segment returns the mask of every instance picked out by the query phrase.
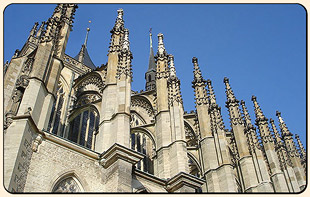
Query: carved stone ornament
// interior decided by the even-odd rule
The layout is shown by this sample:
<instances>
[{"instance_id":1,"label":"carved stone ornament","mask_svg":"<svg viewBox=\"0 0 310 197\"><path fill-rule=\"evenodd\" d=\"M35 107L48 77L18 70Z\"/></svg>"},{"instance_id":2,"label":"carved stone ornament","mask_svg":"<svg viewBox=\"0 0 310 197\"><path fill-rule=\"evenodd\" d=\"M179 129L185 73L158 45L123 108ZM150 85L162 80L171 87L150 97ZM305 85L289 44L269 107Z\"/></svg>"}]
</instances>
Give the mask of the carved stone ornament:
<instances>
[{"instance_id":1,"label":"carved stone ornament","mask_svg":"<svg viewBox=\"0 0 310 197\"><path fill-rule=\"evenodd\" d=\"M22 75L17 79L16 83L16 87L21 87L26 88L28 86L29 82L29 77L26 75Z\"/></svg>"},{"instance_id":2,"label":"carved stone ornament","mask_svg":"<svg viewBox=\"0 0 310 197\"><path fill-rule=\"evenodd\" d=\"M151 119L154 119L155 118L155 114L152 107L148 102L143 99L139 98L132 98L131 101L131 107L139 107L145 110Z\"/></svg>"},{"instance_id":3,"label":"carved stone ornament","mask_svg":"<svg viewBox=\"0 0 310 197\"><path fill-rule=\"evenodd\" d=\"M38 147L42 142L43 137L42 136L41 134L38 134L36 138L35 138L33 142L32 147L33 152L37 152L38 151Z\"/></svg>"},{"instance_id":4,"label":"carved stone ornament","mask_svg":"<svg viewBox=\"0 0 310 197\"><path fill-rule=\"evenodd\" d=\"M104 88L104 83L100 77L96 75L90 75L92 76L88 77L81 82L76 88L77 95L81 94L82 92L90 90L99 91L99 93L103 93L102 92Z\"/></svg>"}]
</instances>

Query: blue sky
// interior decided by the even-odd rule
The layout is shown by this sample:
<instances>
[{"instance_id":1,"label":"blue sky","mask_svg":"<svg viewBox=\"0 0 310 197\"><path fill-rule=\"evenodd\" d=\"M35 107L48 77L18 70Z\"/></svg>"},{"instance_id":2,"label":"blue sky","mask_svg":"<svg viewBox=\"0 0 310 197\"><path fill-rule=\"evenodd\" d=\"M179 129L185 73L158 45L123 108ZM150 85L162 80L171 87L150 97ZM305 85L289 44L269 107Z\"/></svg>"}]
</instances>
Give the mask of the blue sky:
<instances>
[{"instance_id":1,"label":"blue sky","mask_svg":"<svg viewBox=\"0 0 310 197\"><path fill-rule=\"evenodd\" d=\"M193 88L191 86L193 66L191 62L192 57L196 56L205 79L211 79L218 103L222 108L222 113L226 127L230 129L227 109L225 105L226 98L223 78L228 77L237 99L245 101L253 122L255 118L251 96L255 95L266 117L273 118L277 124L276 110L280 111L290 131L294 134L299 134L305 146L306 141L306 12L303 7L297 4L140 4L79 4L67 47L66 53L73 57L78 53L85 38L88 21L91 20L88 44L88 51L95 65L99 66L106 63L111 30L114 24L117 14L117 9L124 8L125 27L130 31L130 45L133 55L133 81L132 86L134 90L143 90L145 85L144 74L147 69L149 50L149 27L153 28L153 45L155 53L157 48L157 33L163 33L165 46L168 53L174 55L177 74L181 81L181 90L184 102L184 108L188 111L195 109ZM52 4L12 4L5 9L4 16L4 61L10 60L16 49L21 49L34 23L48 20L56 6Z\"/></svg>"}]
</instances>

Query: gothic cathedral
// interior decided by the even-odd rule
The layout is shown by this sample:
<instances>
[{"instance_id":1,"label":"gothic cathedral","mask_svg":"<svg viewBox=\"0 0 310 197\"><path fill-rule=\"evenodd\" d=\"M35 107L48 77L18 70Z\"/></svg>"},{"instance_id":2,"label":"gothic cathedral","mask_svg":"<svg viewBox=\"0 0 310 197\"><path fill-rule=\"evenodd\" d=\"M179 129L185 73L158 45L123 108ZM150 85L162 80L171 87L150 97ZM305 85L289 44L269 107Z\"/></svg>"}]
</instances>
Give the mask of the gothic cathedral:
<instances>
[{"instance_id":1,"label":"gothic cathedral","mask_svg":"<svg viewBox=\"0 0 310 197\"><path fill-rule=\"evenodd\" d=\"M151 44L148 69L145 75L146 84L144 92L136 92L131 89L132 74L131 63L133 56L130 49L129 30L125 28L122 9L118 9L115 24L112 29L107 63L96 68L87 52L87 36L78 54L74 57L68 56L65 52L77 4L58 4L50 18L41 24L35 23L26 42L21 50L16 51L10 62L6 63L4 70L4 186L11 193L48 192L115 192L138 193L166 192L228 193L300 193L306 186L306 151L296 134L296 145L279 111L277 114L280 130L276 128L274 120L265 117L256 97L252 97L256 118L253 126L245 102L236 99L228 78L224 78L227 98L226 106L229 112L231 131L225 128L221 113L221 109L217 103L211 81L203 79L196 56L192 58L194 78L192 84L195 93L196 109L190 113L184 112L179 80L177 76L173 56L165 50L163 34L158 34L158 48L155 56Z\"/></svg>"}]
</instances>

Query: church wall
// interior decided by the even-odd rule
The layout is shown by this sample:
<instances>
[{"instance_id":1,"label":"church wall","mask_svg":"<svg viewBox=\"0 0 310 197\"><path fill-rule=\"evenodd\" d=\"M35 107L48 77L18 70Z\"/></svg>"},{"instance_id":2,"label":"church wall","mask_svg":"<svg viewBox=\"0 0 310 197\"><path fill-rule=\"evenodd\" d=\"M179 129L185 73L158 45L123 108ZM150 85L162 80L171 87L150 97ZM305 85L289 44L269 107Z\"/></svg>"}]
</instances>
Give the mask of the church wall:
<instances>
[{"instance_id":1,"label":"church wall","mask_svg":"<svg viewBox=\"0 0 310 197\"><path fill-rule=\"evenodd\" d=\"M58 144L48 140L44 140L39 146L38 152L33 153L30 166L29 167L29 172L26 183L25 188L25 192L51 192L53 187L55 183L61 176L66 174L70 172L74 173L82 186L84 191L95 191L100 192L104 191L104 185L101 176L103 168L104 167L100 166L98 160L94 159Z\"/></svg>"}]
</instances>

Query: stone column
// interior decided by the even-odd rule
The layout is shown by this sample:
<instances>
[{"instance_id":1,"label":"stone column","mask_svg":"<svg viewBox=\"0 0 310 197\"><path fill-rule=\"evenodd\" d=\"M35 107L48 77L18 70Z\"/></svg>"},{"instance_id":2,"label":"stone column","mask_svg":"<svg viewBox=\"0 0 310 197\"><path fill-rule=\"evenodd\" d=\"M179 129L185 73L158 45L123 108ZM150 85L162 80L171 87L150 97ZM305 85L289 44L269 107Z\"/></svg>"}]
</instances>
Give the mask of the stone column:
<instances>
[{"instance_id":1,"label":"stone column","mask_svg":"<svg viewBox=\"0 0 310 197\"><path fill-rule=\"evenodd\" d=\"M167 146L171 144L171 130L170 126L171 124L169 111L168 104L168 85L167 83L169 75L168 62L168 56L165 49L163 41L163 34L159 33L158 36L158 50L156 56L155 55L157 65L156 80L156 93L157 113L155 116L155 127L157 147L156 153L157 171L155 171L155 175L161 178L170 178L170 166L169 147Z\"/></svg>"},{"instance_id":2,"label":"stone column","mask_svg":"<svg viewBox=\"0 0 310 197\"><path fill-rule=\"evenodd\" d=\"M122 78L123 80L117 79L117 75L119 64L124 64L120 60L123 41L125 28L124 29L123 10L119 8L117 18L114 26L111 32L111 43L108 55L107 74L105 83L106 85L103 91L102 96L103 100L101 106L100 121L103 125L99 128L99 132L97 135L95 145L95 150L98 152L103 152L113 145L115 143L119 143L128 146L129 144L129 121L127 125L123 125L122 129L118 128L119 121L118 120L123 119L123 121L129 120L129 116L128 109L126 109L127 113L125 115L125 100L127 100L126 103L128 106L128 100L126 92L127 85L130 89L130 83ZM128 143L124 144L125 143L124 138L127 132L128 134ZM117 121L115 118L120 111L120 114ZM122 98L118 98L121 93ZM121 107L118 105L124 105ZM123 101L119 100L123 99Z\"/></svg>"},{"instance_id":3,"label":"stone column","mask_svg":"<svg viewBox=\"0 0 310 197\"><path fill-rule=\"evenodd\" d=\"M185 136L184 121L183 115L184 115L182 98L180 90L180 81L177 77L174 65L174 58L171 54L169 57L170 65L170 75L168 81L168 86L169 94L168 101L170 114L171 132L171 138L172 143L170 146L170 177L171 177L181 172L189 173L188 164L188 160L186 144Z\"/></svg>"}]
</instances>

